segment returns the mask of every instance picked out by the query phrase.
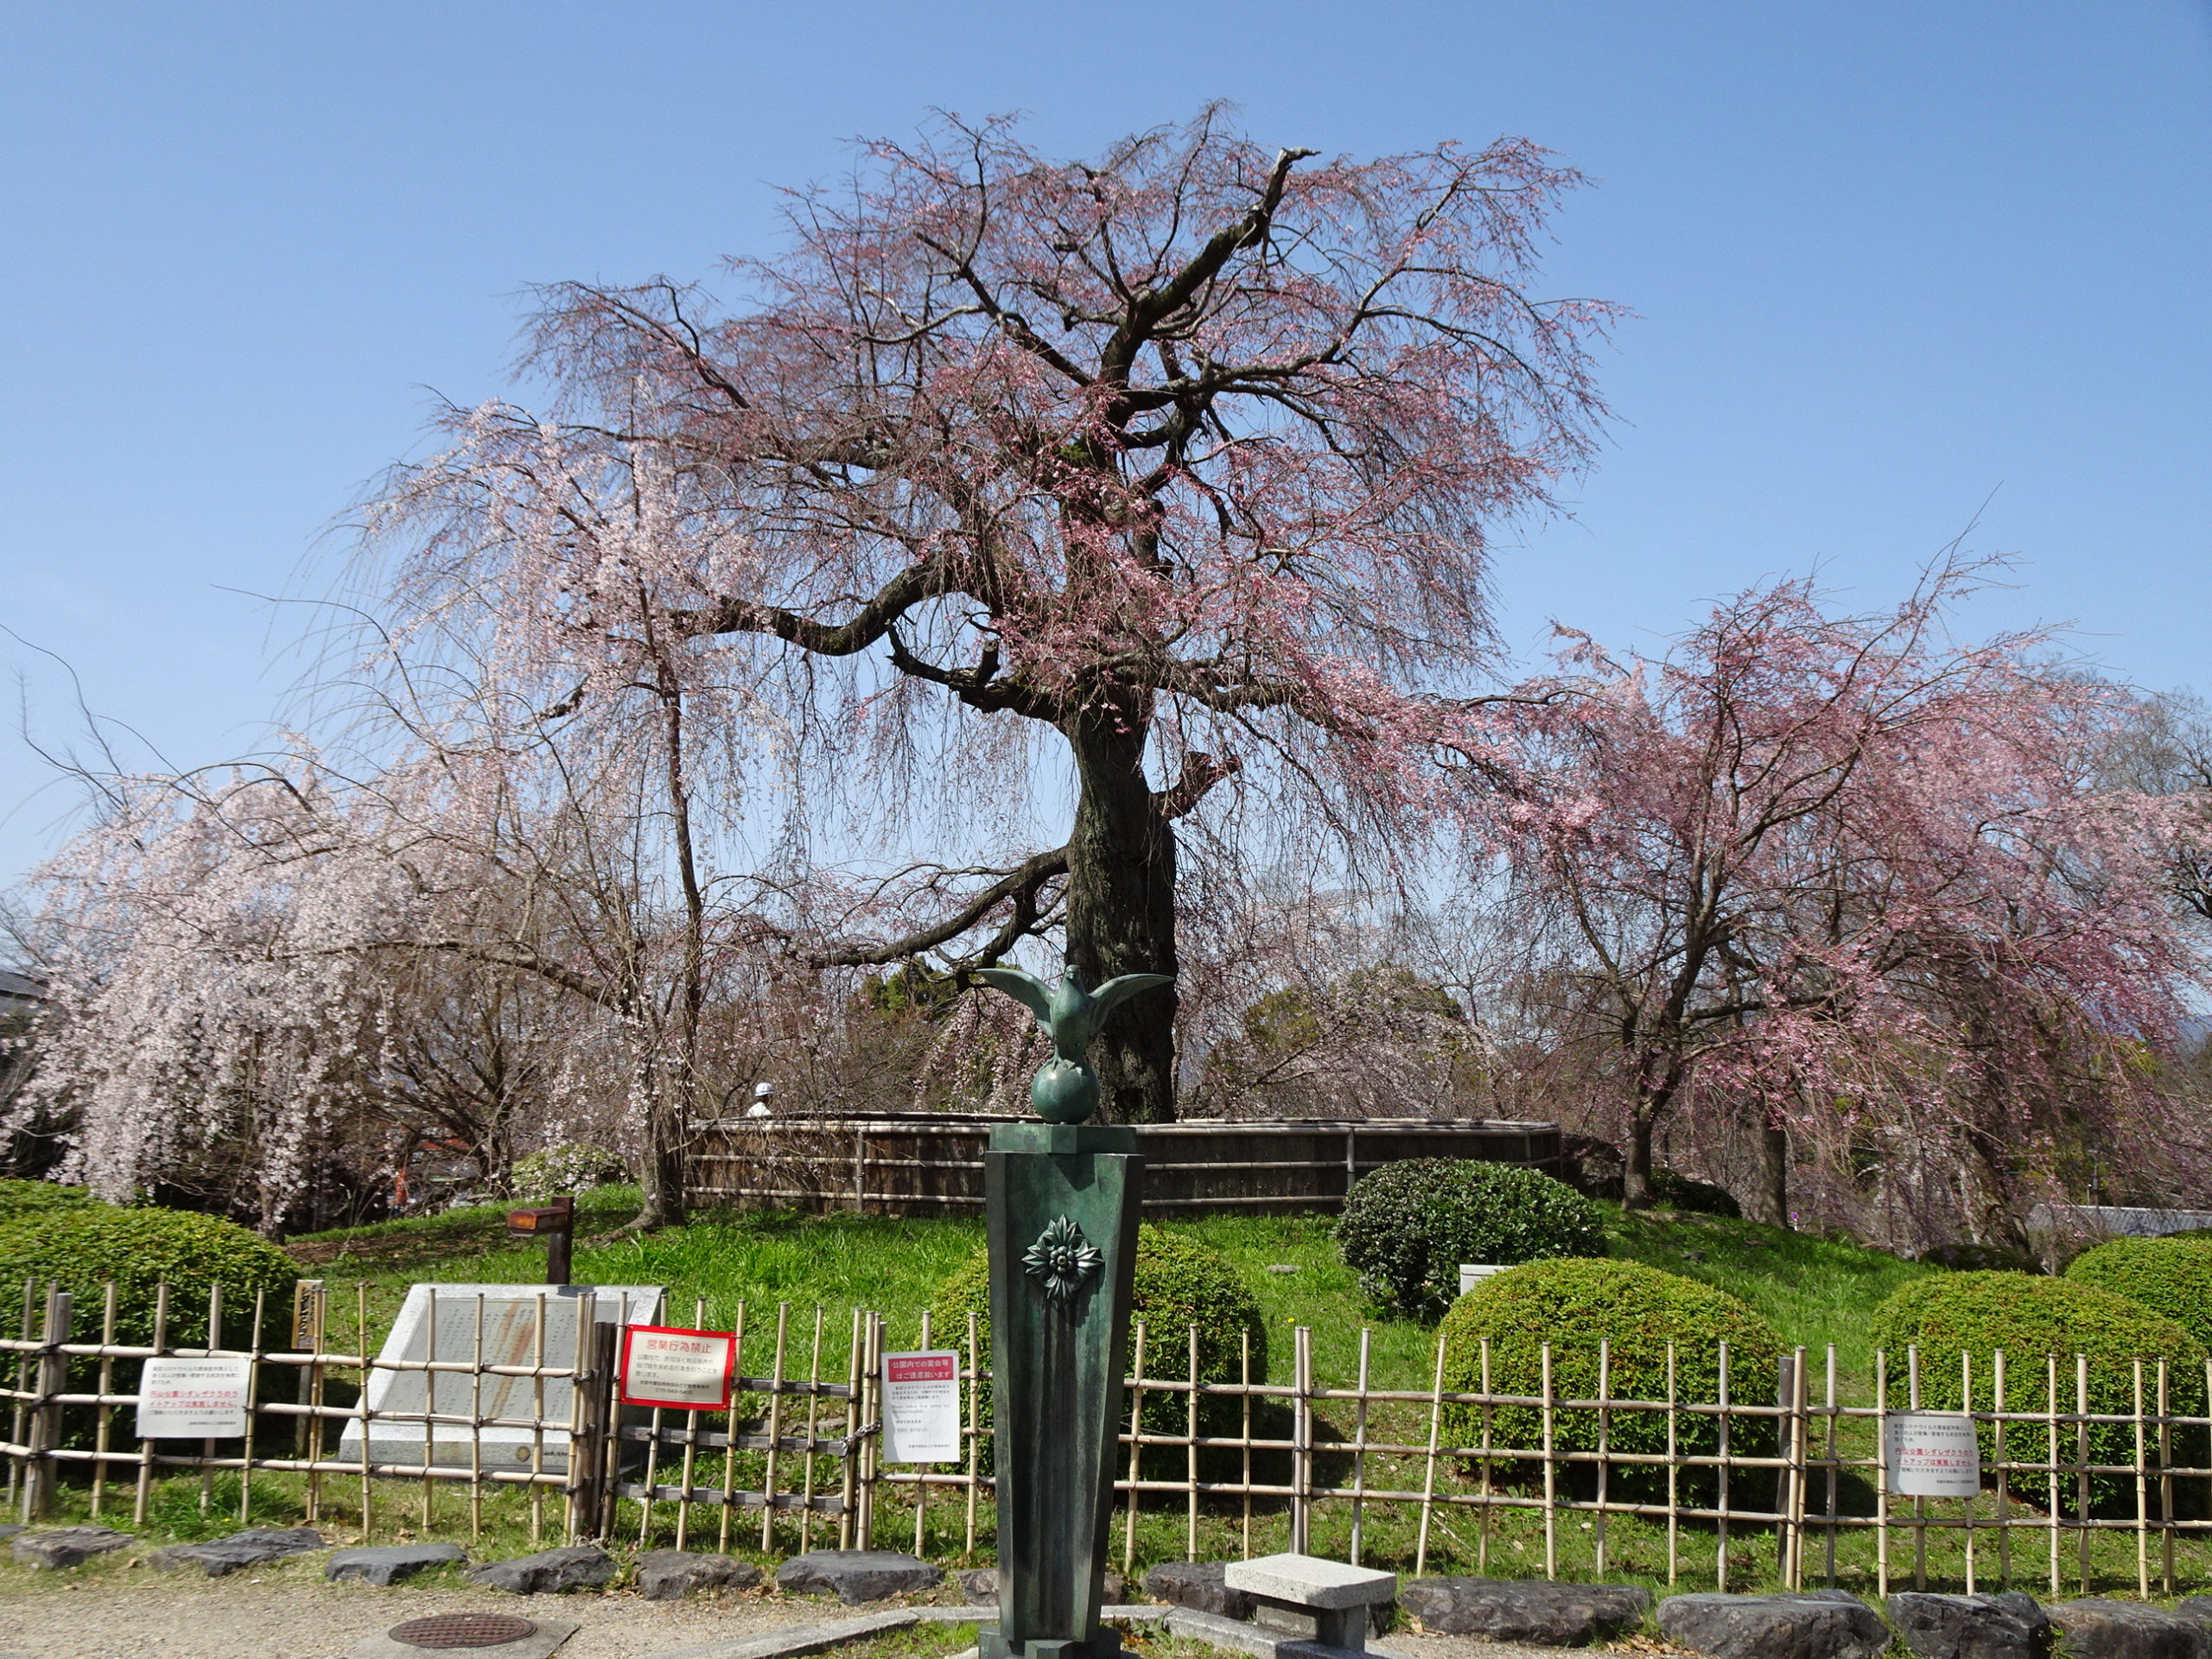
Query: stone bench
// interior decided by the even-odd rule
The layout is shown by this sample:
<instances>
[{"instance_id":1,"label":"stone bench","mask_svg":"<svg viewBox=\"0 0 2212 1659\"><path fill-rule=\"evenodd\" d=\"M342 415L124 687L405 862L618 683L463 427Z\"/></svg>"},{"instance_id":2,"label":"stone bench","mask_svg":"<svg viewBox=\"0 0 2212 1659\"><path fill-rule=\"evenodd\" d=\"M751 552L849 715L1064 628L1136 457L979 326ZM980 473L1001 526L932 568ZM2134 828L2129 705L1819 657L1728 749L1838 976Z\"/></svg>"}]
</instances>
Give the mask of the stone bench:
<instances>
[{"instance_id":1,"label":"stone bench","mask_svg":"<svg viewBox=\"0 0 2212 1659\"><path fill-rule=\"evenodd\" d=\"M1352 1652L1365 1651L1370 1607L1395 1599L1397 1575L1296 1554L1282 1554L1226 1565L1223 1577L1225 1587L1249 1597L1254 1623L1289 1637Z\"/></svg>"}]
</instances>

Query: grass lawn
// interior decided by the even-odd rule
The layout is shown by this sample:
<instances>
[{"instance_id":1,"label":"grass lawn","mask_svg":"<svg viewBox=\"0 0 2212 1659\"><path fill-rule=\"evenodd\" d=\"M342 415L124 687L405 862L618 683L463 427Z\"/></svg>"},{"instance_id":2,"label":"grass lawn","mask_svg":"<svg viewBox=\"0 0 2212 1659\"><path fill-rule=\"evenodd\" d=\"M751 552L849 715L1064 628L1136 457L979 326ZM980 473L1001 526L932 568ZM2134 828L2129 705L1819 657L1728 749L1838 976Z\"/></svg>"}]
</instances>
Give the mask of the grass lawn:
<instances>
[{"instance_id":1,"label":"grass lawn","mask_svg":"<svg viewBox=\"0 0 2212 1659\"><path fill-rule=\"evenodd\" d=\"M650 1236L613 1236L636 1208L633 1190L607 1187L582 1198L575 1270L581 1282L667 1286L671 1317L731 1329L742 1302L752 1329L782 1302L804 1324L821 1306L830 1333L843 1332L855 1306L884 1314L894 1344L918 1338L920 1314L945 1276L983 1243L981 1218L897 1218L842 1213L722 1212ZM1859 1245L1718 1217L1624 1212L1607 1205L1610 1252L1699 1280L1740 1297L1816 1356L1832 1342L1847 1374L1866 1368L1868 1316L1884 1298L1929 1268ZM1427 1387L1433 1363L1433 1328L1394 1317L1368 1301L1337 1255L1328 1216L1229 1216L1162 1223L1218 1250L1245 1276L1287 1356L1291 1326L1312 1327L1317 1376L1349 1382L1357 1376L1361 1331L1370 1332L1371 1381L1383 1387ZM330 1281L336 1333L351 1334L352 1310L365 1307L372 1339L381 1337L411 1282L533 1282L542 1273L543 1247L510 1238L504 1230L505 1206L484 1206L295 1240L289 1247L305 1269Z\"/></svg>"}]
</instances>

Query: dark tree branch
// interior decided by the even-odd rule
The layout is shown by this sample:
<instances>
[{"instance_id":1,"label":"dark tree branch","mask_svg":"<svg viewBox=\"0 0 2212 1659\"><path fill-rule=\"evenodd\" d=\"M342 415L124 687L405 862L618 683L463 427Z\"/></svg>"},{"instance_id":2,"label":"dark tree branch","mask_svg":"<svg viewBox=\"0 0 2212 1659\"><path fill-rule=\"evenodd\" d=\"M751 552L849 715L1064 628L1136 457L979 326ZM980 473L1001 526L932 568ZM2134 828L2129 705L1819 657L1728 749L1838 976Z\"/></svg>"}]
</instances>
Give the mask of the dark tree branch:
<instances>
[{"instance_id":1,"label":"dark tree branch","mask_svg":"<svg viewBox=\"0 0 2212 1659\"><path fill-rule=\"evenodd\" d=\"M1033 920L1037 894L1046 882L1068 871L1068 851L1065 846L1034 855L971 897L958 911L938 923L893 941L811 955L805 959L813 966L824 967L878 965L908 959L942 945L973 928L997 906L1011 899L1016 902L1017 914L1028 913Z\"/></svg>"}]
</instances>

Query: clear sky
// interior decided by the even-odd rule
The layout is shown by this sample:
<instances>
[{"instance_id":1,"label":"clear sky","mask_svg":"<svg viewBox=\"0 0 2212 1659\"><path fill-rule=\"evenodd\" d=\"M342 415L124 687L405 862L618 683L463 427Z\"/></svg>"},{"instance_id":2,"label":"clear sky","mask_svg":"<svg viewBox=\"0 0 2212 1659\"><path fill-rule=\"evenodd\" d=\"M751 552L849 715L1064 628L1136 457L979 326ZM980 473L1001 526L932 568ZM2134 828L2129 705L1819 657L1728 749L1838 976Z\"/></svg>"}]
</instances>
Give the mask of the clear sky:
<instances>
[{"instance_id":1,"label":"clear sky","mask_svg":"<svg viewBox=\"0 0 2212 1659\"><path fill-rule=\"evenodd\" d=\"M414 448L433 392L469 402L499 390L527 283L709 275L718 256L772 246L775 186L834 173L850 136L911 131L929 109L1031 112L1039 142L1067 155L1227 98L1260 142L1368 153L1525 133L1592 175L1562 217L1547 285L1634 308L1600 371L1618 420L1572 515L1504 550L1497 573L1508 640L1533 655L1556 614L1619 645L1649 644L1723 590L1815 563L1855 597L1880 601L1980 515L1972 545L2021 556L2020 588L1985 605L1975 620L2073 620L2111 671L2153 686L2212 685L2201 650L2212 604L2212 16L2203 0L1643 3L1465 0L1446 4L1124 0L1120 5L566 3L79 3L12 12L0 81L0 623L73 667L94 709L129 723L181 766L254 747L290 676L276 651L301 620L250 595L318 591L332 524L368 476ZM50 846L65 806L10 721L0 730L0 881ZM67 682L49 659L0 635L0 664L21 674L33 734L66 744L75 725Z\"/></svg>"}]
</instances>

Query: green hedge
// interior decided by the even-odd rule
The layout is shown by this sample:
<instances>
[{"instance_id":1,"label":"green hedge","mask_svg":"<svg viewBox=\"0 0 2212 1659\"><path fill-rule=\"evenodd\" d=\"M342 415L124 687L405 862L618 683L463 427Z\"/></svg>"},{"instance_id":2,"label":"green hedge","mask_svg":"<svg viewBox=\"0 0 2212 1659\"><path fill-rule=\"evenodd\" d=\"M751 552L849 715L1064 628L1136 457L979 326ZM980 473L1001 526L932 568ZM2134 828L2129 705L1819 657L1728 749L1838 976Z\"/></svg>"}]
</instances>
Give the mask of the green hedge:
<instances>
[{"instance_id":1,"label":"green hedge","mask_svg":"<svg viewBox=\"0 0 2212 1659\"><path fill-rule=\"evenodd\" d=\"M1414 1317L1434 1318L1456 1295L1460 1263L1520 1263L1542 1258L1596 1255L1605 1249L1600 1212L1590 1200L1557 1179L1529 1168L1478 1161L1416 1158L1383 1166L1352 1183L1334 1230L1342 1259L1357 1275L1363 1291L1380 1304Z\"/></svg>"},{"instance_id":2,"label":"green hedge","mask_svg":"<svg viewBox=\"0 0 2212 1659\"><path fill-rule=\"evenodd\" d=\"M2123 1296L2183 1326L2199 1342L2212 1346L2212 1238L2121 1238L2094 1248L2075 1259L2066 1269L2066 1278Z\"/></svg>"},{"instance_id":3,"label":"green hedge","mask_svg":"<svg viewBox=\"0 0 2212 1659\"><path fill-rule=\"evenodd\" d=\"M2205 1346L2183 1326L2134 1301L2080 1280L2003 1272L1974 1272L1923 1277L1896 1293L1875 1311L1872 1333L1875 1346L1887 1352L1891 1402L1904 1398L1909 1348L1918 1348L1923 1406L1931 1409L1993 1408L1993 1355L2006 1355L2005 1410L2072 1413L2078 1406L2076 1356L2086 1356L2089 1413L2124 1414L2135 1409L2136 1360L2169 1359L2169 1404L2178 1414L2203 1414ZM2089 1428L2092 1462L2127 1466L2135 1458L2135 1430L2128 1424L2101 1424ZM2006 1447L2015 1460L2049 1459L2048 1432L2030 1422L2009 1427ZM2133 1476L2114 1473L2092 1478L2092 1505L2133 1502ZM2031 1501L2048 1499L2048 1476L2016 1475L2012 1489ZM2156 1410L2156 1366L2145 1365L2144 1406ZM1961 1355L1972 1362L1974 1396L1969 1406L1963 1397ZM2069 1511L2076 1506L2074 1478L2061 1475L2061 1502ZM2073 1430L2061 1425L2060 1459L2074 1458ZM1995 1458L1994 1431L1982 1426L1983 1457ZM2201 1462L2202 1451L2177 1442L2175 1455ZM2051 1358L2056 1363L2056 1400L2051 1400Z\"/></svg>"},{"instance_id":4,"label":"green hedge","mask_svg":"<svg viewBox=\"0 0 2212 1659\"><path fill-rule=\"evenodd\" d=\"M24 1216L90 1207L99 1203L86 1188L37 1179L0 1179L0 1224Z\"/></svg>"},{"instance_id":5,"label":"green hedge","mask_svg":"<svg viewBox=\"0 0 2212 1659\"><path fill-rule=\"evenodd\" d=\"M1662 1402L1669 1398L1669 1344L1674 1344L1674 1398L1683 1403L1719 1403L1720 1344L1726 1343L1730 1402L1774 1404L1783 1338L1761 1315L1738 1300L1708 1286L1624 1259L1567 1259L1535 1262L1491 1277L1457 1300L1444 1319L1446 1388L1452 1391L1535 1395L1542 1390L1542 1347L1552 1346L1552 1389L1558 1399L1597 1398L1601 1342L1606 1344L1608 1398ZM1605 1427L1609 1450L1662 1454L1668 1449L1668 1415L1658 1411L1615 1411ZM1541 1446L1542 1414L1535 1407L1491 1408L1488 1444L1528 1450ZM1554 1410L1554 1444L1560 1450L1589 1451L1597 1447L1600 1414L1594 1409ZM1711 1455L1720 1448L1720 1417L1677 1412L1676 1446L1684 1454ZM1775 1440L1772 1418L1728 1417L1730 1452L1764 1456ZM1444 1427L1452 1446L1465 1449L1484 1444L1484 1408L1464 1403L1447 1408ZM1484 1385L1483 1341L1489 1340L1488 1389Z\"/></svg>"},{"instance_id":6,"label":"green hedge","mask_svg":"<svg viewBox=\"0 0 2212 1659\"><path fill-rule=\"evenodd\" d=\"M296 1268L283 1252L247 1230L217 1217L173 1210L86 1205L57 1208L0 1223L0 1287L58 1283L72 1294L77 1340L98 1339L105 1283L118 1286L118 1341L143 1346L153 1342L158 1287L165 1281L170 1287L167 1340L171 1346L204 1343L211 1286L223 1287L225 1344L243 1345L249 1335L257 1293L265 1294L272 1332L280 1331L289 1316Z\"/></svg>"}]
</instances>

